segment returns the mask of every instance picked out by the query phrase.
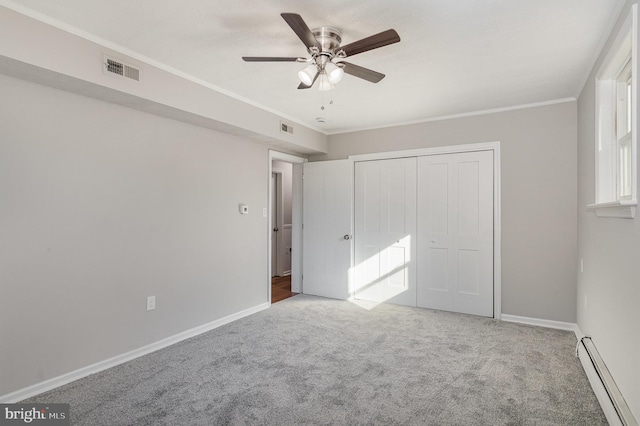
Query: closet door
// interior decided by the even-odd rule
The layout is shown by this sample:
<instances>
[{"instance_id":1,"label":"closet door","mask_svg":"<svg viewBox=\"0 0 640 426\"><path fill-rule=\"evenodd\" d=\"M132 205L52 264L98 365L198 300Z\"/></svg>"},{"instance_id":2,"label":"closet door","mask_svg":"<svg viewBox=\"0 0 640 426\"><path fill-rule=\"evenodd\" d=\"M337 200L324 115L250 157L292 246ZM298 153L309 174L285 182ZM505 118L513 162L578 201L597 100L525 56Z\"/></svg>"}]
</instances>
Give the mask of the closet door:
<instances>
[{"instance_id":1,"label":"closet door","mask_svg":"<svg viewBox=\"0 0 640 426\"><path fill-rule=\"evenodd\" d=\"M376 302L384 302L412 306L416 306L416 252L416 158L399 159L357 162L355 168L355 298Z\"/></svg>"},{"instance_id":2,"label":"closet door","mask_svg":"<svg viewBox=\"0 0 640 426\"><path fill-rule=\"evenodd\" d=\"M418 157L418 272L417 305L423 307L493 317L493 154L491 150L474 152Z\"/></svg>"}]
</instances>

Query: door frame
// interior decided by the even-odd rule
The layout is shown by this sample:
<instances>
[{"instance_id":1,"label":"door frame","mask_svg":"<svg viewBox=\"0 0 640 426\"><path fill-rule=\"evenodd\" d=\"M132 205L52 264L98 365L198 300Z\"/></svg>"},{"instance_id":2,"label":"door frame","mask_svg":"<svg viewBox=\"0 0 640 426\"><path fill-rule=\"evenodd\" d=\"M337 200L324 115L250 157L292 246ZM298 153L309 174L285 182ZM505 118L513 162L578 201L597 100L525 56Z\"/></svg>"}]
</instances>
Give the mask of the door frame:
<instances>
[{"instance_id":1,"label":"door frame","mask_svg":"<svg viewBox=\"0 0 640 426\"><path fill-rule=\"evenodd\" d=\"M292 291L298 293L302 293L302 211L303 207L302 202L302 164L308 161L306 158L273 150L269 150L268 161L268 178L267 195L268 199L267 208L268 213L266 230L267 232L267 290L268 304L271 305L271 281L272 273L271 269L272 257L272 246L271 242L272 230L271 226L273 213L272 210L273 201L271 197L272 191L271 174L278 171L273 169L273 161L276 160L291 163L293 166L292 181L292 228L291 279Z\"/></svg>"},{"instance_id":2,"label":"door frame","mask_svg":"<svg viewBox=\"0 0 640 426\"><path fill-rule=\"evenodd\" d=\"M450 154L479 151L492 151L494 164L494 205L494 216L493 220L494 224L494 241L493 264L494 275L493 279L494 289L494 318L501 319L502 312L501 311L501 175L500 152L500 141L456 145L431 147L407 150L354 155L348 157L355 162L377 160L423 156L443 154Z\"/></svg>"}]
</instances>

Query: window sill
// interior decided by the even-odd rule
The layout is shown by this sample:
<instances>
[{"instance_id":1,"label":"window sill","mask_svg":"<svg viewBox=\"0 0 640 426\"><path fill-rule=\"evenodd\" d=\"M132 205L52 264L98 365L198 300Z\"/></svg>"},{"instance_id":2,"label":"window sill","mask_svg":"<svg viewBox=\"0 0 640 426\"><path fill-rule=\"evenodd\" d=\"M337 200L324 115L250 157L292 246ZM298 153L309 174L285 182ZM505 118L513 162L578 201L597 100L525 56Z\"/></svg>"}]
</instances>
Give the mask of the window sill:
<instances>
[{"instance_id":1,"label":"window sill","mask_svg":"<svg viewBox=\"0 0 640 426\"><path fill-rule=\"evenodd\" d=\"M598 217L625 218L631 219L635 218L637 204L637 200L622 200L620 201L615 201L604 203L593 204L587 205L587 209L595 212Z\"/></svg>"}]
</instances>

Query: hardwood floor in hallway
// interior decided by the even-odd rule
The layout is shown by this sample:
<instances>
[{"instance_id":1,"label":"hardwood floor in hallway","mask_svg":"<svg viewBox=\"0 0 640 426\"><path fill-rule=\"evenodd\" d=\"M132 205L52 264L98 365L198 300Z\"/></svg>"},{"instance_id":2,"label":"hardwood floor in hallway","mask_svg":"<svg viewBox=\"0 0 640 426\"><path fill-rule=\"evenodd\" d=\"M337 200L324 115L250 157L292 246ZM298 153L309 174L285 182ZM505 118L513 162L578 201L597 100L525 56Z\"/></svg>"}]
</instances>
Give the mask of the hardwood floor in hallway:
<instances>
[{"instance_id":1,"label":"hardwood floor in hallway","mask_svg":"<svg viewBox=\"0 0 640 426\"><path fill-rule=\"evenodd\" d=\"M275 303L293 296L297 294L291 291L291 276L275 277L272 278L272 284L271 303Z\"/></svg>"}]
</instances>

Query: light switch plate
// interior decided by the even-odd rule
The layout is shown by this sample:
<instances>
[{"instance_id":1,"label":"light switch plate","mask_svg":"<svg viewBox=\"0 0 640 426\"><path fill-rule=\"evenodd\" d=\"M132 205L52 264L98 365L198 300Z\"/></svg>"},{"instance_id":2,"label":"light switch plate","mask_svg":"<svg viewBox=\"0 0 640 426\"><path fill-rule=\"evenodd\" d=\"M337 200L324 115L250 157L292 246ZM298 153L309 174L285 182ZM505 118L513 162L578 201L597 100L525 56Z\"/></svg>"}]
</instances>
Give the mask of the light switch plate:
<instances>
[{"instance_id":1,"label":"light switch plate","mask_svg":"<svg viewBox=\"0 0 640 426\"><path fill-rule=\"evenodd\" d=\"M156 304L155 296L148 296L147 299L147 311L150 311L155 309L155 302Z\"/></svg>"}]
</instances>

